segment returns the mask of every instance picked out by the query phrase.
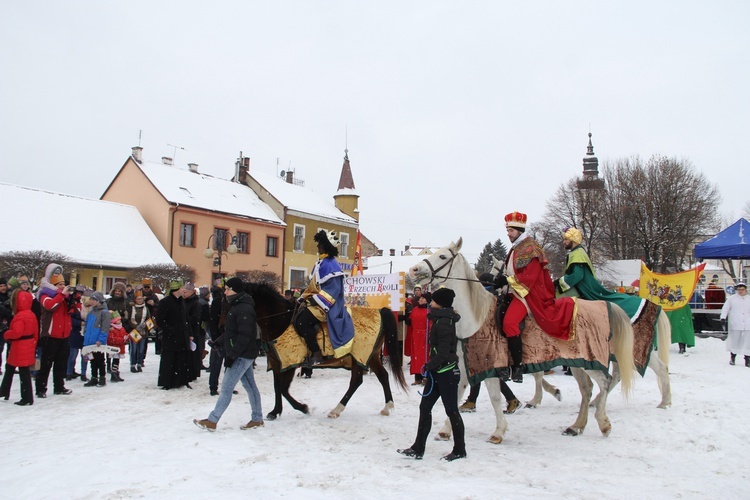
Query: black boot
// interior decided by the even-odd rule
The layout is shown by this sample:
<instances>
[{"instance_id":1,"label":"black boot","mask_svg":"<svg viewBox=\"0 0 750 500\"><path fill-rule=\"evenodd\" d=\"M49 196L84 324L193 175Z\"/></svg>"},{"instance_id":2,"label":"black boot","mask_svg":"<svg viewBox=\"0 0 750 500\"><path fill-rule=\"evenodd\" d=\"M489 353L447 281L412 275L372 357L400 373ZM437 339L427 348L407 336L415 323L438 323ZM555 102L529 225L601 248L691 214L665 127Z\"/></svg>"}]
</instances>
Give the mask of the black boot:
<instances>
[{"instance_id":1,"label":"black boot","mask_svg":"<svg viewBox=\"0 0 750 500\"><path fill-rule=\"evenodd\" d=\"M451 462L450 461L466 457L465 442L464 435L465 437L465 428L460 413L456 413L449 416L453 435L454 444L452 452L441 459Z\"/></svg>"},{"instance_id":2,"label":"black boot","mask_svg":"<svg viewBox=\"0 0 750 500\"><path fill-rule=\"evenodd\" d=\"M735 365L736 354L734 353L730 353L730 365Z\"/></svg>"},{"instance_id":3,"label":"black boot","mask_svg":"<svg viewBox=\"0 0 750 500\"><path fill-rule=\"evenodd\" d=\"M686 344L684 343L678 343L679 347L679 354L684 354L686 351Z\"/></svg>"},{"instance_id":4,"label":"black boot","mask_svg":"<svg viewBox=\"0 0 750 500\"><path fill-rule=\"evenodd\" d=\"M750 367L750 356L746 356L748 355L744 356L745 361L745 365L746 367Z\"/></svg>"},{"instance_id":5,"label":"black boot","mask_svg":"<svg viewBox=\"0 0 750 500\"><path fill-rule=\"evenodd\" d=\"M419 460L423 458L427 438L431 429L432 421L431 413L425 414L420 413L417 434L413 445L409 448L396 450L397 452L408 457L411 457Z\"/></svg>"},{"instance_id":6,"label":"black boot","mask_svg":"<svg viewBox=\"0 0 750 500\"><path fill-rule=\"evenodd\" d=\"M514 382L519 383L523 383L523 370L522 347L521 335L518 335L513 337L507 337L508 345L512 360L513 360L511 379Z\"/></svg>"},{"instance_id":7,"label":"black boot","mask_svg":"<svg viewBox=\"0 0 750 500\"><path fill-rule=\"evenodd\" d=\"M97 385L101 387L102 386L106 386L106 376L100 376L102 377L98 377L98 383ZM92 381L94 378L95 377L92 377Z\"/></svg>"},{"instance_id":8,"label":"black boot","mask_svg":"<svg viewBox=\"0 0 750 500\"><path fill-rule=\"evenodd\" d=\"M98 382L98 378L96 377L91 377L91 379L83 385L85 386L83 387L90 387L97 386Z\"/></svg>"}]
</instances>

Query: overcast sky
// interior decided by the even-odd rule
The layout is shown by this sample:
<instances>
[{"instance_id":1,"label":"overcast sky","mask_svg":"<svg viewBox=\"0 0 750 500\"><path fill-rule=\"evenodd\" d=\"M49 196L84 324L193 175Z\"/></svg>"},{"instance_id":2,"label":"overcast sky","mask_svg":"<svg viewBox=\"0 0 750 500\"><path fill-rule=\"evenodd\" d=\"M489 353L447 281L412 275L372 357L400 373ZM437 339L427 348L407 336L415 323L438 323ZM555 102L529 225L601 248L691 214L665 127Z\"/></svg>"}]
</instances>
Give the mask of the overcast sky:
<instances>
[{"instance_id":1,"label":"overcast sky","mask_svg":"<svg viewBox=\"0 0 750 500\"><path fill-rule=\"evenodd\" d=\"M99 198L140 138L146 160L175 155L176 165L197 162L201 171L228 179L240 150L251 159L251 168L273 173L291 168L314 191L330 197L336 190L347 139L353 175L360 198L361 230L382 249L444 245L463 235L465 255L473 260L486 243L505 236L501 218L513 209L528 213L532 221L542 217L545 202L561 184L581 172L590 127L598 160L657 154L688 159L720 187L722 216L735 220L750 197L748 178L750 98L750 1L571 1L483 2L401 1L131 2L71 1L3 2L0 8L0 181Z\"/></svg>"}]
</instances>

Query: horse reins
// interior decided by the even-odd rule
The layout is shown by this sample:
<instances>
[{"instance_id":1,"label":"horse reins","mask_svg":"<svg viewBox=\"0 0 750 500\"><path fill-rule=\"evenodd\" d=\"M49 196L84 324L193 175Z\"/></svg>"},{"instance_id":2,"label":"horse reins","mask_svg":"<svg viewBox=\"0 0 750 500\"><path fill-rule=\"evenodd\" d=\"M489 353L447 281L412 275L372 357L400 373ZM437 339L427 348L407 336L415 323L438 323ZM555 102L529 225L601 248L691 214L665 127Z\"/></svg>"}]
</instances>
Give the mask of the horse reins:
<instances>
[{"instance_id":1,"label":"horse reins","mask_svg":"<svg viewBox=\"0 0 750 500\"><path fill-rule=\"evenodd\" d=\"M450 274L454 262L458 254L453 252L450 248L448 250L451 254L451 258L441 266L435 269L427 258L423 259L423 261L427 266L430 270L431 274L431 278L427 285L431 284L437 278L446 280L450 279L455 280L460 280L465 281L482 283L479 279L463 278L447 276L441 276L437 274L439 272L445 268L445 267L450 266L448 269L448 274Z\"/></svg>"}]
</instances>

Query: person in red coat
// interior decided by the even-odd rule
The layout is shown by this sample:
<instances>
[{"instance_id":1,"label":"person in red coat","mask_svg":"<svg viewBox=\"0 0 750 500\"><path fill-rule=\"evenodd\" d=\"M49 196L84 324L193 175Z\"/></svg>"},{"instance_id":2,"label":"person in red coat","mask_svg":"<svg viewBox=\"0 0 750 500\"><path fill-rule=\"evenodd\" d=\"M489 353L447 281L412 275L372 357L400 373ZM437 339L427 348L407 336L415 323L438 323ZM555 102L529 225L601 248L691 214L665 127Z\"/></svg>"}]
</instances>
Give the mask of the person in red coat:
<instances>
[{"instance_id":1,"label":"person in red coat","mask_svg":"<svg viewBox=\"0 0 750 500\"><path fill-rule=\"evenodd\" d=\"M558 339L568 340L572 337L570 327L575 309L575 301L569 297L555 299L555 290L547 266L548 262L540 245L525 232L527 215L519 212L513 212L505 216L506 230L512 245L505 262L506 275L498 274L495 284L501 286L509 285L512 298L504 317L502 327L508 341L508 346L513 363L511 379L519 383L523 381L522 345L521 334L525 319L530 312L541 329L547 334Z\"/></svg>"},{"instance_id":2,"label":"person in red coat","mask_svg":"<svg viewBox=\"0 0 750 500\"><path fill-rule=\"evenodd\" d=\"M36 316L32 311L33 295L26 291L17 288L13 295L12 300L14 315L8 330L4 334L5 339L12 342L12 347L9 351L6 362L6 370L0 385L0 396L9 399L13 376L16 368L18 368L21 382L21 400L14 404L21 406L32 405L34 401L30 372L30 368L35 362L35 355L38 339L39 326Z\"/></svg>"},{"instance_id":3,"label":"person in red coat","mask_svg":"<svg viewBox=\"0 0 750 500\"><path fill-rule=\"evenodd\" d=\"M69 395L73 391L65 387L65 377L67 373L67 363L69 355L69 338L72 328L72 319L69 313L68 302L71 292L71 287L66 285L61 266L55 263L48 265L37 294L38 299L42 307L40 335L40 344L42 348L42 357L41 366L35 379L36 393L37 398L45 398L50 371L53 371L53 379L54 395Z\"/></svg>"},{"instance_id":4,"label":"person in red coat","mask_svg":"<svg viewBox=\"0 0 750 500\"><path fill-rule=\"evenodd\" d=\"M422 367L428 362L428 347L427 336L429 329L429 321L427 317L429 311L428 306L428 302L424 295L420 295L409 315L411 330L409 338L409 351L411 359L410 364L410 373L415 376L415 382L411 385L419 385L423 382Z\"/></svg>"}]
</instances>

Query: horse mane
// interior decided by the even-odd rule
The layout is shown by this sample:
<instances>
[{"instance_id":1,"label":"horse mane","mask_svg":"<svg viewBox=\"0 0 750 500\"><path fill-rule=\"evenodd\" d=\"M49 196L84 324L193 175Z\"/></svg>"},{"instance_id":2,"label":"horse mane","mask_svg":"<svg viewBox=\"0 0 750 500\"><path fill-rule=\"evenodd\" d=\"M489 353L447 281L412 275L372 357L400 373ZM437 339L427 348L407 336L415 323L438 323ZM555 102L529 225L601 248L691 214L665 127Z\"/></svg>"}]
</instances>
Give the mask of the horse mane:
<instances>
[{"instance_id":1,"label":"horse mane","mask_svg":"<svg viewBox=\"0 0 750 500\"><path fill-rule=\"evenodd\" d=\"M489 313L493 301L494 295L486 290L477 279L475 271L462 254L458 253L454 267L454 272L458 272L462 273L464 278L477 280L476 281L468 281L469 296L468 300L471 308L471 313L480 320L484 320Z\"/></svg>"},{"instance_id":2,"label":"horse mane","mask_svg":"<svg viewBox=\"0 0 750 500\"><path fill-rule=\"evenodd\" d=\"M276 300L280 298L284 298L281 294L279 290L275 285L265 282L246 282L245 287L245 291L255 299Z\"/></svg>"}]
</instances>

